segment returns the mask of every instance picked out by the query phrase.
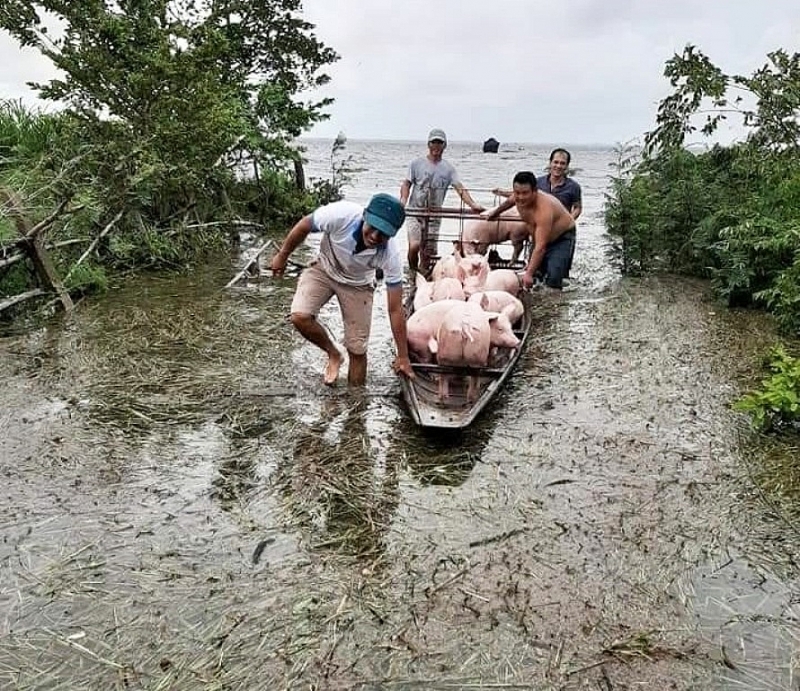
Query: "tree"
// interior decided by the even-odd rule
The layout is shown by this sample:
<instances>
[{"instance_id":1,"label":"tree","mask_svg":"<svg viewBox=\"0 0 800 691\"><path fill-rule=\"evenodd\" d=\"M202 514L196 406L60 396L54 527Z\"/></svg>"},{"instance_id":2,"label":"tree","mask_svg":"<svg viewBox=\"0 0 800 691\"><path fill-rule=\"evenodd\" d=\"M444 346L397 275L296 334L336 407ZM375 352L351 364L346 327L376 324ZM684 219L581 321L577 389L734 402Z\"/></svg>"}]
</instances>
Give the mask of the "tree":
<instances>
[{"instance_id":1,"label":"tree","mask_svg":"<svg viewBox=\"0 0 800 691\"><path fill-rule=\"evenodd\" d=\"M300 18L301 0L5 0L0 8L0 25L24 46L35 47L48 57L63 75L45 84L32 84L44 99L60 102L76 120L75 138L88 142L91 150L82 152L93 167L90 177L103 188L98 194L116 207L133 206L156 223L169 219L177 209L195 206L235 175L231 169L244 155L279 169L298 155L290 145L294 138L328 115L323 112L331 99L303 102L303 95L330 80L321 70L339 57L312 34L313 26ZM55 19L60 25L59 35L51 36L47 26Z\"/></svg>"},{"instance_id":2,"label":"tree","mask_svg":"<svg viewBox=\"0 0 800 691\"><path fill-rule=\"evenodd\" d=\"M701 130L702 135L710 136L716 131L720 122L735 113L749 129L748 142L758 148L778 152L798 153L800 145L800 53L789 54L783 50L777 50L768 54L768 62L751 76L726 75L693 45L687 45L682 55L676 55L667 61L664 72L675 91L660 103L656 119L657 127L645 136L645 153L649 155L682 146L687 134L696 131L695 116L705 114L706 118ZM756 101L753 108L745 105L748 96Z\"/></svg>"}]
</instances>

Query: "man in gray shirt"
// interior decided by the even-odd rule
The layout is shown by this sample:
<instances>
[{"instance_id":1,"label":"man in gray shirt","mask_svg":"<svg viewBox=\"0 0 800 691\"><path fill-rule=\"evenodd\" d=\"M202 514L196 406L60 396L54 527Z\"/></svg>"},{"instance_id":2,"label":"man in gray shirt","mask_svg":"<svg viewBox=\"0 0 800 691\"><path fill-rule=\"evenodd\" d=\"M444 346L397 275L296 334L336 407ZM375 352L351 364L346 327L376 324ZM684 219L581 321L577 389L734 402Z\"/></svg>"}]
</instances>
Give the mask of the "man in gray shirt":
<instances>
[{"instance_id":1,"label":"man in gray shirt","mask_svg":"<svg viewBox=\"0 0 800 691\"><path fill-rule=\"evenodd\" d=\"M423 208L435 210L441 208L448 188L452 186L466 205L477 214L485 209L474 201L468 191L462 184L455 168L441 157L448 141L442 129L432 129L428 136L428 155L411 161L405 180L401 183L400 194L401 203L412 208ZM436 255L441 220L436 218L423 218L407 217L406 226L408 245L408 261L410 269L415 273L421 265L423 273L427 275L432 269L433 259Z\"/></svg>"}]
</instances>

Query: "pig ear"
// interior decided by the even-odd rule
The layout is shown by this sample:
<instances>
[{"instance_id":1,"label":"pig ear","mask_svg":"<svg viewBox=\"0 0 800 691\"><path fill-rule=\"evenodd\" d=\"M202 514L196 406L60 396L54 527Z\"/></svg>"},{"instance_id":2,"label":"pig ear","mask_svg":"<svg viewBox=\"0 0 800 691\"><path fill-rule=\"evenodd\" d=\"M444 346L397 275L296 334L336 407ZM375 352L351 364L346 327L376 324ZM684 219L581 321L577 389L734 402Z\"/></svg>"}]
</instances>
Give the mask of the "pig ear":
<instances>
[{"instance_id":1,"label":"pig ear","mask_svg":"<svg viewBox=\"0 0 800 691\"><path fill-rule=\"evenodd\" d=\"M438 350L438 344L437 340L433 337L430 337L428 343L428 347L429 351L433 354L436 354Z\"/></svg>"},{"instance_id":2,"label":"pig ear","mask_svg":"<svg viewBox=\"0 0 800 691\"><path fill-rule=\"evenodd\" d=\"M486 311L489 305L489 299L488 295L484 292L480 293L481 296L480 301L481 308L485 311Z\"/></svg>"},{"instance_id":3,"label":"pig ear","mask_svg":"<svg viewBox=\"0 0 800 691\"><path fill-rule=\"evenodd\" d=\"M494 321L498 319L500 315L500 313L496 312L485 312L486 316L488 317L489 321L490 322Z\"/></svg>"}]
</instances>

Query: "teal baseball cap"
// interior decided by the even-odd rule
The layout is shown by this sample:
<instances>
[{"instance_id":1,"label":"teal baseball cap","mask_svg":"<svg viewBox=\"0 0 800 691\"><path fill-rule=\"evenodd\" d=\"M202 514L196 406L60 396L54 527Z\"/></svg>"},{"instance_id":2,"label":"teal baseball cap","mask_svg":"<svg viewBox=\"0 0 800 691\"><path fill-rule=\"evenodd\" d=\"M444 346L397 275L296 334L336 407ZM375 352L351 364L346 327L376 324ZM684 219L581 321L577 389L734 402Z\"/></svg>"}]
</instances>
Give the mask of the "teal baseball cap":
<instances>
[{"instance_id":1,"label":"teal baseball cap","mask_svg":"<svg viewBox=\"0 0 800 691\"><path fill-rule=\"evenodd\" d=\"M364 219L371 227L388 237L394 237L405 221L405 211L400 201L391 195L380 192L372 197L364 212Z\"/></svg>"}]
</instances>

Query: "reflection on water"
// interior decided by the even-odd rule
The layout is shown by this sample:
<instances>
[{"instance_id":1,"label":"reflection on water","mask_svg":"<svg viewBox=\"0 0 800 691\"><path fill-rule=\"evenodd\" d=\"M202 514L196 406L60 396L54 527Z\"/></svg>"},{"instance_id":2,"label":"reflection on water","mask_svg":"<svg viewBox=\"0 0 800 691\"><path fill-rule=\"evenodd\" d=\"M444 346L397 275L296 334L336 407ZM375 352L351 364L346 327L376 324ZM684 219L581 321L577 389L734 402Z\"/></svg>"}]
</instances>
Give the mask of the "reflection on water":
<instances>
[{"instance_id":1,"label":"reflection on water","mask_svg":"<svg viewBox=\"0 0 800 691\"><path fill-rule=\"evenodd\" d=\"M490 437L493 423L491 414L488 410L479 423L465 430L422 430L411 425L399 426L392 435L391 448L394 453L402 456L413 478L423 485L436 485L458 487L466 481L481 458Z\"/></svg>"},{"instance_id":2,"label":"reflection on water","mask_svg":"<svg viewBox=\"0 0 800 691\"><path fill-rule=\"evenodd\" d=\"M275 485L284 496L291 521L306 531L312 549L322 549L371 561L378 561L385 549L384 540L398 502L397 464L388 455L381 464L367 431L368 401L364 397L326 399L320 411L309 420L309 410L304 411L292 433L290 448L285 452L273 478Z\"/></svg>"}]
</instances>

